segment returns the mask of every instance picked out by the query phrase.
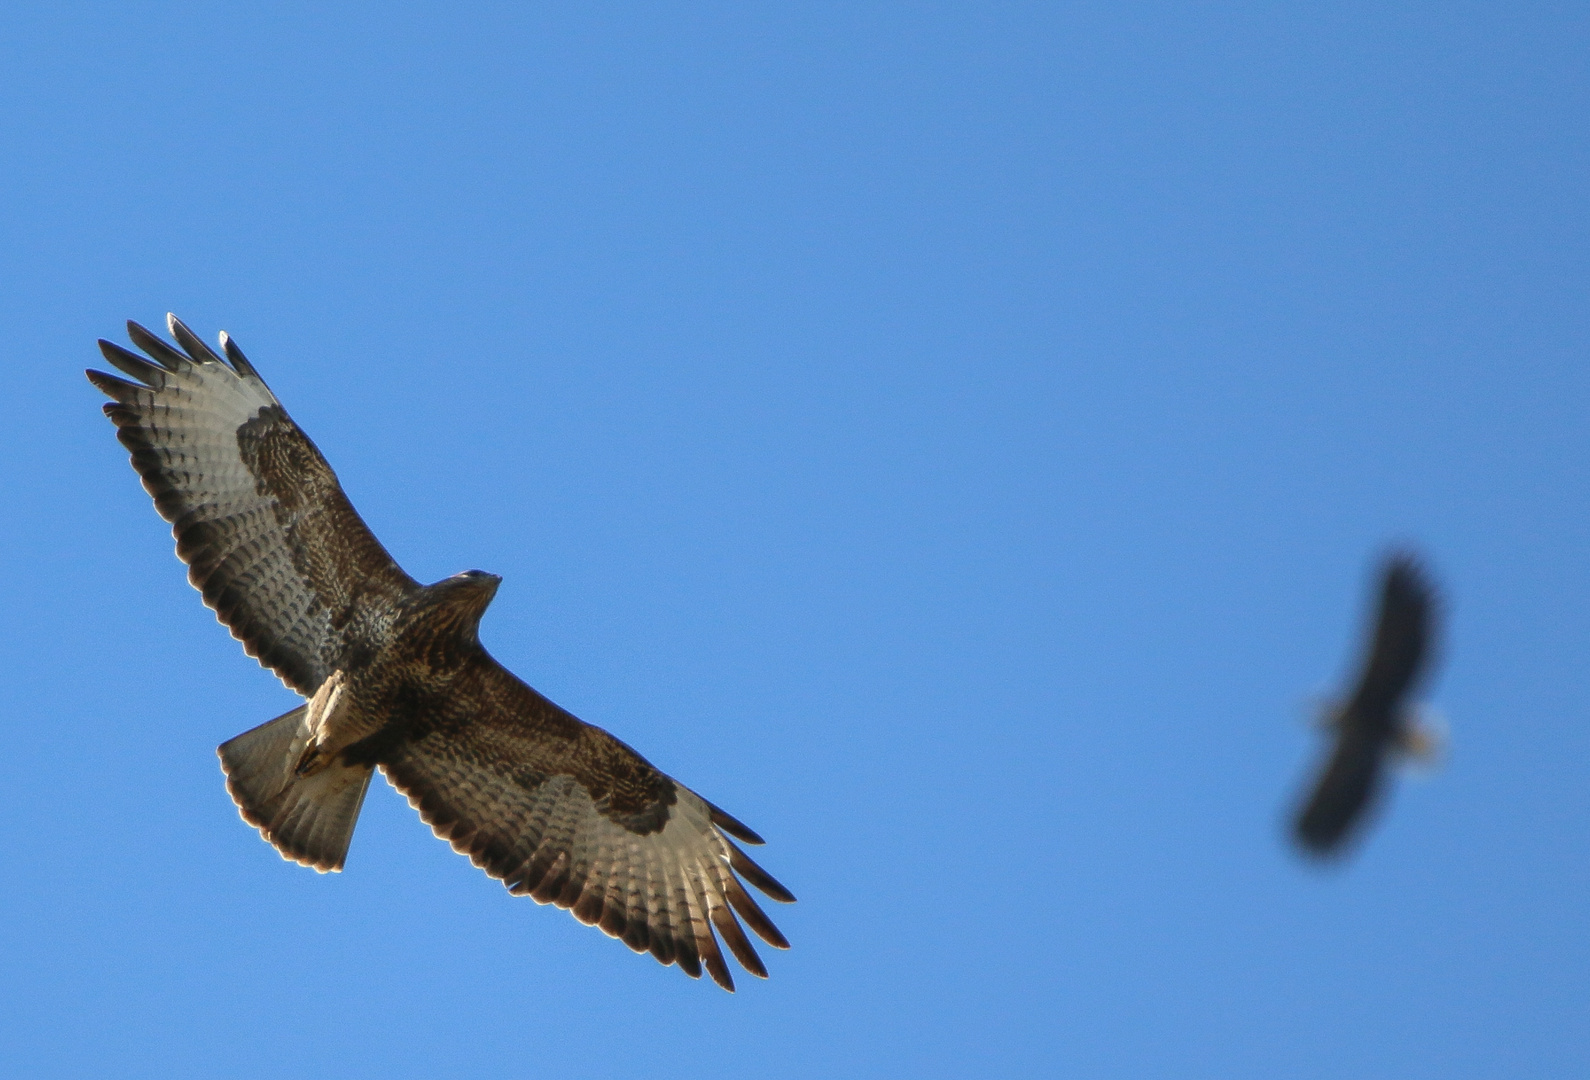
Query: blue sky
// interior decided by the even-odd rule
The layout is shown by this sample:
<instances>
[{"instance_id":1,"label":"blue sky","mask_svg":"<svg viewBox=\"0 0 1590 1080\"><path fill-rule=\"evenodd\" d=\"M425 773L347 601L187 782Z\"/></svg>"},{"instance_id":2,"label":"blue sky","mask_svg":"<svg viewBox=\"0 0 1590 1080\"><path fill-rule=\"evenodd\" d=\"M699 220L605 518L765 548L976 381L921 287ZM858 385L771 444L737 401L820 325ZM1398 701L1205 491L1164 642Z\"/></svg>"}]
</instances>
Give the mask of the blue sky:
<instances>
[{"instance_id":1,"label":"blue sky","mask_svg":"<svg viewBox=\"0 0 1590 1080\"><path fill-rule=\"evenodd\" d=\"M1580 1075L1590 1063L1590 809L1587 296L1590 39L1582 6L1546 4L921 4L903 5L52 5L0 15L0 230L8 343L0 641L8 751L0 761L0 1055L19 1076L73 1076L1466 1077ZM730 997L503 890L446 849L390 789L372 790L344 875L322 877L281 861L232 810L212 748L294 703L203 610L80 371L129 316L154 326L173 309L207 339L229 330L333 464L358 509L406 569L428 581L474 566L505 576L482 637L504 664L764 833L761 861L802 899L775 914L795 946ZM1453 733L1445 768L1403 785L1357 857L1329 873L1301 864L1282 843L1281 818L1314 755L1307 703L1349 674L1375 556L1397 540L1425 551L1452 616L1434 701Z\"/></svg>"}]
</instances>

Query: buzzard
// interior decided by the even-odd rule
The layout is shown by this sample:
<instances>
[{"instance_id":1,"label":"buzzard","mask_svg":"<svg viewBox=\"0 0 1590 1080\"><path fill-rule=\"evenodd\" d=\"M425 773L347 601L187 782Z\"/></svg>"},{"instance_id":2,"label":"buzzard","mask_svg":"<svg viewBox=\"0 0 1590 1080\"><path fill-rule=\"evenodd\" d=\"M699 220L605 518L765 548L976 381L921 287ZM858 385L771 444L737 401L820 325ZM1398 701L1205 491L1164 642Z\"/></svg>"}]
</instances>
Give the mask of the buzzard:
<instances>
[{"instance_id":1,"label":"buzzard","mask_svg":"<svg viewBox=\"0 0 1590 1080\"><path fill-rule=\"evenodd\" d=\"M1335 738L1306 801L1298 811L1293 830L1296 842L1306 854L1323 857L1337 853L1371 808L1381 790L1386 760L1394 751L1424 756L1434 748L1434 737L1417 723L1417 708L1408 701L1430 668L1438 613L1434 590L1418 563L1405 552L1388 557L1381 574L1379 613L1358 683L1345 702L1331 705L1325 722Z\"/></svg>"},{"instance_id":2,"label":"buzzard","mask_svg":"<svg viewBox=\"0 0 1590 1080\"><path fill-rule=\"evenodd\" d=\"M133 381L90 369L90 382L113 400L104 407L159 513L170 523L190 581L246 650L307 700L304 704L221 745L218 751L228 790L244 818L287 859L324 871L341 870L372 773L379 768L437 834L512 892L568 909L581 921L699 979L703 966L726 991L734 986L718 937L750 973L768 974L735 914L768 944L784 950L789 944L741 884L741 878L782 903L795 898L734 843L763 843L747 826L657 769L626 744L555 705L496 662L478 641L477 626L501 579L475 569L423 586L398 566L356 513L328 464L225 332L217 355L173 315L167 320L177 348L134 322L127 333L147 359L106 340L98 342L105 359Z\"/></svg>"}]
</instances>

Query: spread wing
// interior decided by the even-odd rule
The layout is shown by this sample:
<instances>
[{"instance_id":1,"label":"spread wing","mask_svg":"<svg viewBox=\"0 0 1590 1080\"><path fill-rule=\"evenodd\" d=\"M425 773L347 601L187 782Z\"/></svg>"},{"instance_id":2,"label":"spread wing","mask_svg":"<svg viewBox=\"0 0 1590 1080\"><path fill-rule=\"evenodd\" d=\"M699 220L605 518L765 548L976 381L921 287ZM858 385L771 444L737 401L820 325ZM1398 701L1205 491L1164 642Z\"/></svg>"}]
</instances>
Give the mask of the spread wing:
<instances>
[{"instance_id":1,"label":"spread wing","mask_svg":"<svg viewBox=\"0 0 1590 1080\"><path fill-rule=\"evenodd\" d=\"M1388 743L1359 728L1343 728L1295 824L1295 837L1304 850L1323 856L1335 851L1349 833L1363 818L1379 791Z\"/></svg>"},{"instance_id":2,"label":"spread wing","mask_svg":"<svg viewBox=\"0 0 1590 1080\"><path fill-rule=\"evenodd\" d=\"M129 336L149 360L104 340L99 343L105 359L136 382L91 370L88 379L114 401L104 406L160 514L173 525L178 555L189 567L189 580L249 653L304 696L311 695L337 663L370 614L415 587L361 521L318 449L296 425L235 344L222 333L225 362L172 315L167 323L180 351L137 324L128 323Z\"/></svg>"},{"instance_id":3,"label":"spread wing","mask_svg":"<svg viewBox=\"0 0 1590 1080\"><path fill-rule=\"evenodd\" d=\"M1393 555L1384 567L1378 617L1360 680L1349 705L1349 711L1364 716L1371 721L1394 714L1428 665L1432 633L1433 589L1417 562L1407 554Z\"/></svg>"},{"instance_id":4,"label":"spread wing","mask_svg":"<svg viewBox=\"0 0 1590 1080\"><path fill-rule=\"evenodd\" d=\"M747 970L765 979L767 971L735 918L735 912L768 944L785 949L789 944L746 891L736 873L776 900L791 903L795 898L748 857L725 834L760 844L751 830L662 774L605 731L577 721L493 663L479 673L488 686L472 697L481 713L462 724L444 724L383 754L382 770L439 836L515 893L571 910L575 917L667 965L676 963L693 978L704 968L727 990L735 988L713 930Z\"/></svg>"}]
</instances>

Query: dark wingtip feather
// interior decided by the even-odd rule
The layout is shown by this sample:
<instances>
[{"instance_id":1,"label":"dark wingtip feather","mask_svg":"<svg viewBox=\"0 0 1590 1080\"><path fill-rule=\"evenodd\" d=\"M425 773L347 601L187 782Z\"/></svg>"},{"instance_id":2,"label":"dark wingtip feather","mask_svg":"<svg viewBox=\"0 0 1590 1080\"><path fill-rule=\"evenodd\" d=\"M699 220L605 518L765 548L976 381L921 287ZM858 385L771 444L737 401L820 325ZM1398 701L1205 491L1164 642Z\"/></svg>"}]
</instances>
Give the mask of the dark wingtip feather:
<instances>
[{"instance_id":1,"label":"dark wingtip feather","mask_svg":"<svg viewBox=\"0 0 1590 1080\"><path fill-rule=\"evenodd\" d=\"M1384 598L1398 597L1421 609L1423 618L1434 628L1442 614L1442 595L1425 559L1411 548L1396 548L1387 553L1382 564L1382 594Z\"/></svg>"},{"instance_id":2,"label":"dark wingtip feather","mask_svg":"<svg viewBox=\"0 0 1590 1080\"><path fill-rule=\"evenodd\" d=\"M136 401L140 393L149 394L149 387L139 384L133 383L110 374L92 369L86 369L85 374L92 385L118 403L129 404Z\"/></svg>"},{"instance_id":3,"label":"dark wingtip feather","mask_svg":"<svg viewBox=\"0 0 1590 1080\"><path fill-rule=\"evenodd\" d=\"M194 361L221 363L220 357L182 322L174 313L168 313L167 318L168 329L178 343Z\"/></svg>"},{"instance_id":4,"label":"dark wingtip feather","mask_svg":"<svg viewBox=\"0 0 1590 1080\"><path fill-rule=\"evenodd\" d=\"M736 989L734 981L727 965L720 953L714 952L705 958L706 968L713 979L725 992L734 993Z\"/></svg>"},{"instance_id":5,"label":"dark wingtip feather","mask_svg":"<svg viewBox=\"0 0 1590 1080\"><path fill-rule=\"evenodd\" d=\"M649 928L644 921L644 917L629 919L626 914L626 921L620 931L619 936L626 946L636 953L645 953L651 950L651 936Z\"/></svg>"},{"instance_id":6,"label":"dark wingtip feather","mask_svg":"<svg viewBox=\"0 0 1590 1080\"><path fill-rule=\"evenodd\" d=\"M167 369L151 362L105 339L99 339L98 344L104 358L114 366L126 374L138 379L152 389L161 389L165 384L165 376L169 373Z\"/></svg>"},{"instance_id":7,"label":"dark wingtip feather","mask_svg":"<svg viewBox=\"0 0 1590 1080\"><path fill-rule=\"evenodd\" d=\"M585 890L583 881L579 883L582 891L569 909L574 917L584 925L596 925L600 919L605 909L605 897L603 893Z\"/></svg>"},{"instance_id":8,"label":"dark wingtip feather","mask_svg":"<svg viewBox=\"0 0 1590 1080\"><path fill-rule=\"evenodd\" d=\"M730 865L732 869L761 891L776 901L783 903L792 903L797 900L790 891L778 882L735 845L731 842L725 841L730 853Z\"/></svg>"},{"instance_id":9,"label":"dark wingtip feather","mask_svg":"<svg viewBox=\"0 0 1590 1080\"><path fill-rule=\"evenodd\" d=\"M149 363L119 345L106 339L97 339L97 344L102 354L107 361L119 367L118 357L129 357L141 363ZM173 372L177 369L162 357L151 353L154 363L167 373ZM129 322L129 326L137 325Z\"/></svg>"},{"instance_id":10,"label":"dark wingtip feather","mask_svg":"<svg viewBox=\"0 0 1590 1080\"><path fill-rule=\"evenodd\" d=\"M653 934L648 928L648 951L658 962L666 966L675 963L676 957L676 951L671 933L659 931Z\"/></svg>"},{"instance_id":11,"label":"dark wingtip feather","mask_svg":"<svg viewBox=\"0 0 1590 1080\"><path fill-rule=\"evenodd\" d=\"M757 977L766 979L768 974L764 964L747 938L730 910L719 906L713 906L711 913L711 920L714 926L740 964Z\"/></svg>"},{"instance_id":12,"label":"dark wingtip feather","mask_svg":"<svg viewBox=\"0 0 1590 1080\"><path fill-rule=\"evenodd\" d=\"M761 836L713 803L707 803L710 814L710 819L715 826L746 843L759 846L765 843Z\"/></svg>"},{"instance_id":13,"label":"dark wingtip feather","mask_svg":"<svg viewBox=\"0 0 1590 1080\"><path fill-rule=\"evenodd\" d=\"M224 353L234 369L244 376L261 381L258 373L235 342L227 332L221 330L219 338Z\"/></svg>"},{"instance_id":14,"label":"dark wingtip feather","mask_svg":"<svg viewBox=\"0 0 1590 1080\"><path fill-rule=\"evenodd\" d=\"M1340 853L1350 818L1337 813L1333 814L1327 813L1321 806L1321 800L1317 796L1299 810L1293 822L1292 837L1299 850L1306 855L1318 859L1326 859Z\"/></svg>"},{"instance_id":15,"label":"dark wingtip feather","mask_svg":"<svg viewBox=\"0 0 1590 1080\"><path fill-rule=\"evenodd\" d=\"M1389 551L1382 562L1382 587L1385 594L1406 596L1427 604L1434 602L1435 589L1422 558L1410 549L1400 548Z\"/></svg>"},{"instance_id":16,"label":"dark wingtip feather","mask_svg":"<svg viewBox=\"0 0 1590 1080\"><path fill-rule=\"evenodd\" d=\"M173 372L178 372L186 369L193 363L192 359L182 353L135 321L129 320L127 324L127 330L129 337L135 345L162 366Z\"/></svg>"},{"instance_id":17,"label":"dark wingtip feather","mask_svg":"<svg viewBox=\"0 0 1590 1080\"><path fill-rule=\"evenodd\" d=\"M726 890L730 904L739 915L763 941L776 948L787 950L790 946L788 941L738 881L734 881L732 887Z\"/></svg>"},{"instance_id":18,"label":"dark wingtip feather","mask_svg":"<svg viewBox=\"0 0 1590 1080\"><path fill-rule=\"evenodd\" d=\"M1384 794L1385 755L1389 747L1386 738L1350 724L1340 728L1336 742L1327 755L1296 814L1291 833L1301 853L1324 860L1344 854L1364 833Z\"/></svg>"},{"instance_id":19,"label":"dark wingtip feather","mask_svg":"<svg viewBox=\"0 0 1590 1080\"><path fill-rule=\"evenodd\" d=\"M674 960L685 974L694 979L700 979L702 972L701 964L697 955L694 941L686 935L681 934L675 938L675 953Z\"/></svg>"},{"instance_id":20,"label":"dark wingtip feather","mask_svg":"<svg viewBox=\"0 0 1590 1080\"><path fill-rule=\"evenodd\" d=\"M698 953L708 973L719 986L732 993L736 990L732 976L709 926L700 928L698 942Z\"/></svg>"},{"instance_id":21,"label":"dark wingtip feather","mask_svg":"<svg viewBox=\"0 0 1590 1080\"><path fill-rule=\"evenodd\" d=\"M622 906L615 904L604 904L598 914L597 925L608 936L623 940L628 927L626 912Z\"/></svg>"}]
</instances>

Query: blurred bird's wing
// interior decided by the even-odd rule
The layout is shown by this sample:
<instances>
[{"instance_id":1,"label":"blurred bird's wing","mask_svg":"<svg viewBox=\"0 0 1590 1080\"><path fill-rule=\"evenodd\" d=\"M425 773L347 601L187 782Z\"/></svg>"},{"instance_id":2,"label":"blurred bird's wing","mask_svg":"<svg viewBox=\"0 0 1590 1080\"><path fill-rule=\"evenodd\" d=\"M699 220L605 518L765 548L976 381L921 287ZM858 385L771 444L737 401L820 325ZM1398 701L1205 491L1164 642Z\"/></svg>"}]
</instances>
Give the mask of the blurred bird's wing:
<instances>
[{"instance_id":1,"label":"blurred bird's wing","mask_svg":"<svg viewBox=\"0 0 1590 1080\"><path fill-rule=\"evenodd\" d=\"M1308 799L1295 820L1294 835L1301 847L1314 855L1327 855L1336 850L1356 825L1361 823L1379 793L1385 745L1361 729L1342 729L1325 761Z\"/></svg>"},{"instance_id":2,"label":"blurred bird's wing","mask_svg":"<svg viewBox=\"0 0 1590 1080\"><path fill-rule=\"evenodd\" d=\"M1419 564L1410 555L1396 554L1389 559L1384 569L1377 620L1360 677L1346 712L1374 715L1398 710L1429 666L1432 652L1434 592Z\"/></svg>"}]
</instances>

